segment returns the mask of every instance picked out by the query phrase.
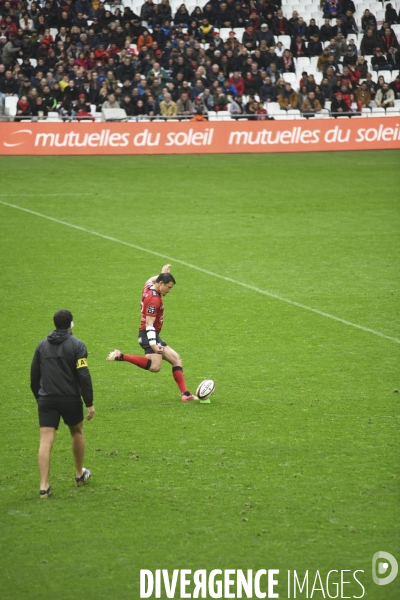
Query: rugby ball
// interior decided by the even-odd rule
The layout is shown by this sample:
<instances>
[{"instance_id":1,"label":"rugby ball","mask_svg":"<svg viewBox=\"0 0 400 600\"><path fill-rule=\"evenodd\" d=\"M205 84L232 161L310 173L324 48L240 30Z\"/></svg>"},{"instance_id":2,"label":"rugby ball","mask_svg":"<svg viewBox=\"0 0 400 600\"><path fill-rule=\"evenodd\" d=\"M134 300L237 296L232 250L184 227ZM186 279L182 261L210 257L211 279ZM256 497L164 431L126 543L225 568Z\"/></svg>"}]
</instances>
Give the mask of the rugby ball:
<instances>
[{"instance_id":1,"label":"rugby ball","mask_svg":"<svg viewBox=\"0 0 400 600\"><path fill-rule=\"evenodd\" d=\"M207 399L211 396L215 389L215 384L213 380L208 379L201 382L198 387L196 391L196 396L201 400Z\"/></svg>"}]
</instances>

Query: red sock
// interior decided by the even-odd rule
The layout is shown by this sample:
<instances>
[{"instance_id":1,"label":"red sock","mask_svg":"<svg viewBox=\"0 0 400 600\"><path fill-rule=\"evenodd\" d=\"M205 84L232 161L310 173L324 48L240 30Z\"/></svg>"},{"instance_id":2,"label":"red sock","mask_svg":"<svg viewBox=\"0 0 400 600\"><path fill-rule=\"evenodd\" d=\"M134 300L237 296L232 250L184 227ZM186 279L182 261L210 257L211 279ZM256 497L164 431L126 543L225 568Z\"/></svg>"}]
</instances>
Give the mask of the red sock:
<instances>
[{"instance_id":1,"label":"red sock","mask_svg":"<svg viewBox=\"0 0 400 600\"><path fill-rule=\"evenodd\" d=\"M182 369L182 367L176 366L172 368L172 372L174 379L178 386L182 394L188 392L185 381Z\"/></svg>"},{"instance_id":2,"label":"red sock","mask_svg":"<svg viewBox=\"0 0 400 600\"><path fill-rule=\"evenodd\" d=\"M151 364L151 359L146 358L145 356L135 356L124 354L122 356L122 360L125 361L129 362L143 369L147 370L150 368Z\"/></svg>"}]
</instances>

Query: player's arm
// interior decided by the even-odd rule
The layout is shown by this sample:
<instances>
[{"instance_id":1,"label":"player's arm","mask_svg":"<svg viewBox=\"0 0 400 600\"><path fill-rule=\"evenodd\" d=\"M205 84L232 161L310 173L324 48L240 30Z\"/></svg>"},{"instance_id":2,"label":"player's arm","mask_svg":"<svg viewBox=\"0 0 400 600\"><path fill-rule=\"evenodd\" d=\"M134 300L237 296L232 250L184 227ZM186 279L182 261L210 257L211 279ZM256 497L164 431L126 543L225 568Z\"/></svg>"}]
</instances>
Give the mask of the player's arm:
<instances>
[{"instance_id":1,"label":"player's arm","mask_svg":"<svg viewBox=\"0 0 400 600\"><path fill-rule=\"evenodd\" d=\"M156 331L154 327L154 323L156 318L151 316L146 315L146 333L149 344L155 353L162 353L163 347L156 343Z\"/></svg>"},{"instance_id":2,"label":"player's arm","mask_svg":"<svg viewBox=\"0 0 400 600\"><path fill-rule=\"evenodd\" d=\"M86 417L89 421L94 416L95 410L93 403L93 390L91 377L88 366L86 346L82 343L79 347L76 356L76 371L81 392L81 394L88 412Z\"/></svg>"},{"instance_id":3,"label":"player's arm","mask_svg":"<svg viewBox=\"0 0 400 600\"><path fill-rule=\"evenodd\" d=\"M34 355L31 365L30 381L30 385L32 392L36 399L38 399L40 386L40 357L38 348L37 348Z\"/></svg>"},{"instance_id":4,"label":"player's arm","mask_svg":"<svg viewBox=\"0 0 400 600\"><path fill-rule=\"evenodd\" d=\"M162 267L161 273L169 273L170 271L170 264L167 264ZM158 275L152 277L147 281L150 281L154 284L156 281L158 277Z\"/></svg>"}]
</instances>

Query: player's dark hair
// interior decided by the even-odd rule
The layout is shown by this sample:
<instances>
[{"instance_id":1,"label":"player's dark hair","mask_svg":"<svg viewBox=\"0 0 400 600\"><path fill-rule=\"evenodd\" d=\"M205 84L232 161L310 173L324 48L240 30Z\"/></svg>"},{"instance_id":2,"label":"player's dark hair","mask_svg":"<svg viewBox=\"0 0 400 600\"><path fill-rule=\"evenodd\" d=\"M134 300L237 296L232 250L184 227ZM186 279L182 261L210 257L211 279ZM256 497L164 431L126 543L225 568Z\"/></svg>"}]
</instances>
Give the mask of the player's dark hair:
<instances>
[{"instance_id":1,"label":"player's dark hair","mask_svg":"<svg viewBox=\"0 0 400 600\"><path fill-rule=\"evenodd\" d=\"M156 282L156 283L160 283L161 282L165 284L171 283L176 284L176 283L175 279L171 273L162 273L157 277Z\"/></svg>"},{"instance_id":2,"label":"player's dark hair","mask_svg":"<svg viewBox=\"0 0 400 600\"><path fill-rule=\"evenodd\" d=\"M71 312L67 310L63 309L61 310L60 310L55 313L53 318L56 329L59 329L66 330L70 328L73 317Z\"/></svg>"}]
</instances>

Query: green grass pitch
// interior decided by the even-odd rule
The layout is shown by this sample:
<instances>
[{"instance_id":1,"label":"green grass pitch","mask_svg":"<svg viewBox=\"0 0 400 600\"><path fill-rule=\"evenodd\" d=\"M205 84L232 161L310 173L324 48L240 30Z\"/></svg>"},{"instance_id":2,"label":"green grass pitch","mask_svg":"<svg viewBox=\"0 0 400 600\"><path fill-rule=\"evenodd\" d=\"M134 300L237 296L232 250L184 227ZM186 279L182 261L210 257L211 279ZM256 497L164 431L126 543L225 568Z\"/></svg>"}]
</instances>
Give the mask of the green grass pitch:
<instances>
[{"instance_id":1,"label":"green grass pitch","mask_svg":"<svg viewBox=\"0 0 400 600\"><path fill-rule=\"evenodd\" d=\"M279 569L279 598L287 598L287 569L325 576L330 569L365 570L359 576L369 600L398 600L400 576L387 587L371 583L372 554L383 550L400 559L399 512L399 448L400 386L398 370L399 346L399 226L400 152L396 151L321 154L157 157L0 158L1 342L0 600L136 600L139 596L139 569ZM86 426L86 465L94 474L88 485L76 490L68 430L61 424L52 455L51 482L54 496L47 501L38 500L36 404L29 390L29 366L36 345L52 328L52 314L62 307L73 311L76 335L86 342L95 392L96 418ZM193 391L202 379L213 378L217 386L210 405L182 404L167 363L159 374L150 374L130 365L105 362L110 349L138 353L137 335L141 289L147 277L155 274L169 261L178 283L167 299L163 337L182 355L188 387ZM78 229L5 205L4 201L82 228ZM353 582L344 589L348 596L360 596L361 588ZM357 325L364 330L303 308L315 309ZM251 287L282 297L277 299ZM324 598L320 590L312 598Z\"/></svg>"}]
</instances>

